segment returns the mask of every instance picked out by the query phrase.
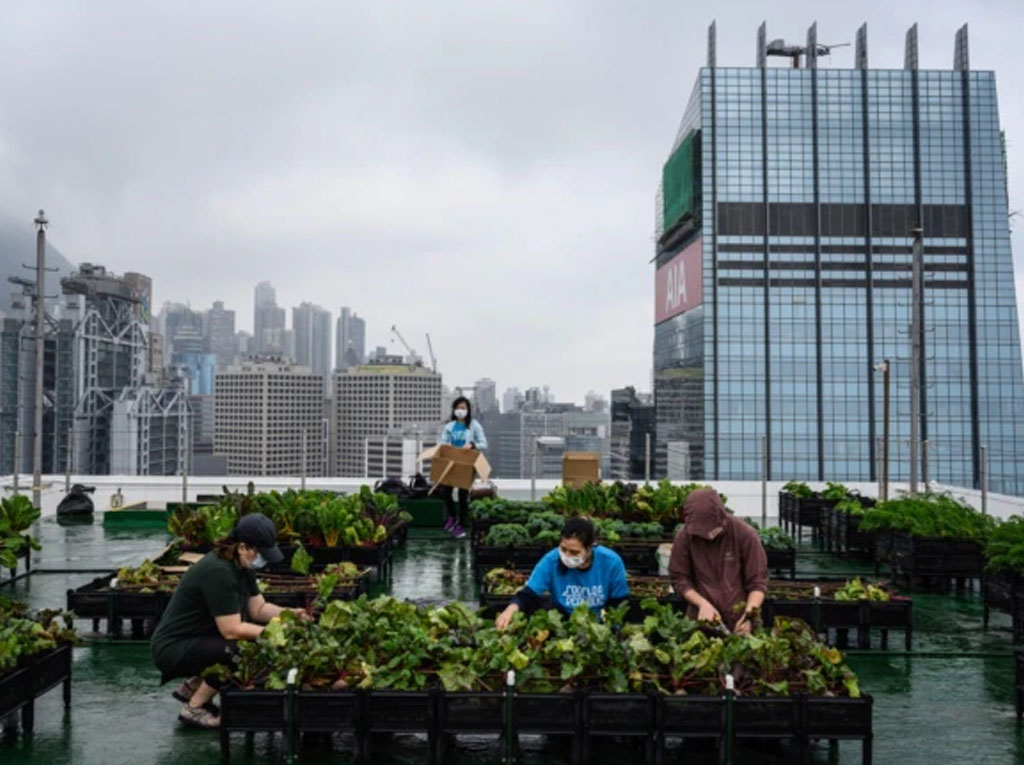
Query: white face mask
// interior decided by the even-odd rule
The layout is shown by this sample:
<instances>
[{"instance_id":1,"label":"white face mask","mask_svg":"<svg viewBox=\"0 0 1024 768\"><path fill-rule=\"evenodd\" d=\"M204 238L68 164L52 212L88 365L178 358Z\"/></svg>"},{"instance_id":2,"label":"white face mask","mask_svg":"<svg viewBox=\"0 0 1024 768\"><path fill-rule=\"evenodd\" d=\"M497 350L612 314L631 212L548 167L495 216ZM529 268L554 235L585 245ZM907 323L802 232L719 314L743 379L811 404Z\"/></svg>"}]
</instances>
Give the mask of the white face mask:
<instances>
[{"instance_id":1,"label":"white face mask","mask_svg":"<svg viewBox=\"0 0 1024 768\"><path fill-rule=\"evenodd\" d=\"M261 554L257 553L256 558L252 561L247 561L244 557L240 559L246 567L256 570L262 569L268 564Z\"/></svg>"},{"instance_id":2,"label":"white face mask","mask_svg":"<svg viewBox=\"0 0 1024 768\"><path fill-rule=\"evenodd\" d=\"M466 409L461 408L455 410L454 413L456 419L465 419L468 414Z\"/></svg>"},{"instance_id":3,"label":"white face mask","mask_svg":"<svg viewBox=\"0 0 1024 768\"><path fill-rule=\"evenodd\" d=\"M560 550L559 554L562 564L569 569L578 569L584 564L586 557L581 555L575 556L568 555Z\"/></svg>"}]
</instances>

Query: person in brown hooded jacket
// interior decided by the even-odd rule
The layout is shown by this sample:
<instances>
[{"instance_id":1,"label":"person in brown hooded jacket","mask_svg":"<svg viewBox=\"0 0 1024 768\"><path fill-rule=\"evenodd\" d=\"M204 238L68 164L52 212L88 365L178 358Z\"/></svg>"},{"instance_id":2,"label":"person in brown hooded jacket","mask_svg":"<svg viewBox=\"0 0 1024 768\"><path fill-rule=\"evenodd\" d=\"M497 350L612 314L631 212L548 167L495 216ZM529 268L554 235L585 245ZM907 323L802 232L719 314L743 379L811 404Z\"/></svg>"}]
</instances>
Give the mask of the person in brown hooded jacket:
<instances>
[{"instance_id":1,"label":"person in brown hooded jacket","mask_svg":"<svg viewBox=\"0 0 1024 768\"><path fill-rule=\"evenodd\" d=\"M728 513L718 493L712 489L699 489L689 493L684 506L684 527L675 538L669 565L669 575L674 591L689 604L688 616L706 621L723 621L737 633L746 634L751 630L750 615L762 605L768 586L768 567L766 554L755 529ZM733 609L739 603L745 603L745 609L738 612Z\"/></svg>"}]
</instances>

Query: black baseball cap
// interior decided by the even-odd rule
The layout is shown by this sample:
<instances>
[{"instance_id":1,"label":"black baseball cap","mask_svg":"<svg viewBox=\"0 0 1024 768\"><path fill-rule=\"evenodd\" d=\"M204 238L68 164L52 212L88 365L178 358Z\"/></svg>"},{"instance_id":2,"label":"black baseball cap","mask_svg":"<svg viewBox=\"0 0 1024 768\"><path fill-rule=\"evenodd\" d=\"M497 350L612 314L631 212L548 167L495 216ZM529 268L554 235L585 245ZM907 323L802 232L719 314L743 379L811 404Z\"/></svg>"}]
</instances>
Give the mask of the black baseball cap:
<instances>
[{"instance_id":1,"label":"black baseball cap","mask_svg":"<svg viewBox=\"0 0 1024 768\"><path fill-rule=\"evenodd\" d=\"M252 513L242 516L232 531L232 538L236 541L258 549L261 556L270 564L275 564L280 562L285 558L277 545L276 529L272 521L266 516L260 513Z\"/></svg>"}]
</instances>

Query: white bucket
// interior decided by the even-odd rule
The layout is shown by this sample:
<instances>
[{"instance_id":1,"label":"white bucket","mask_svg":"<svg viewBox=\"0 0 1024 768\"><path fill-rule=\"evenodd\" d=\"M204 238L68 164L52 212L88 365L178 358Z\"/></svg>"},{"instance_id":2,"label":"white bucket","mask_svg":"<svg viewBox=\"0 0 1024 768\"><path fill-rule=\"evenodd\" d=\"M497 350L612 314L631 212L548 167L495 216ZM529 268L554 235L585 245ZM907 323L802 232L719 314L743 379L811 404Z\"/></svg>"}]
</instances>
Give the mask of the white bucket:
<instances>
[{"instance_id":1,"label":"white bucket","mask_svg":"<svg viewBox=\"0 0 1024 768\"><path fill-rule=\"evenodd\" d=\"M669 563L671 556L673 544L669 542L658 545L657 549L658 573L662 576L667 576L668 574Z\"/></svg>"}]
</instances>

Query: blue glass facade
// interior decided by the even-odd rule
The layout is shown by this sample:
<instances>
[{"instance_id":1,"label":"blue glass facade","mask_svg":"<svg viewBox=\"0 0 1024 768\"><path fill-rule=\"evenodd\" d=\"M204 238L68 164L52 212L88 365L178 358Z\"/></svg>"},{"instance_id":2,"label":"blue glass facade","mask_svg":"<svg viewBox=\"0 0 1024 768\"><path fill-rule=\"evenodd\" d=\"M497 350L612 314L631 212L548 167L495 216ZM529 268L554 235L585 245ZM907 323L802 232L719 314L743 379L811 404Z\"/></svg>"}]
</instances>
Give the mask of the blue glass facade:
<instances>
[{"instance_id":1,"label":"blue glass facade","mask_svg":"<svg viewBox=\"0 0 1024 768\"><path fill-rule=\"evenodd\" d=\"M909 473L911 262L912 226L924 229L924 310L921 439L928 439L929 477L942 483L976 487L980 481L980 447L987 449L990 489L1024 496L1024 392L1008 221L1005 169L993 72L852 69L702 68L679 133L701 132L701 198L697 214L659 237L658 266L700 237L703 244L703 305L656 325L654 353L658 472L670 440L688 441L695 478L760 479L762 435L767 437L771 479L872 480L877 472L876 439L883 434L882 377L872 366L888 358L892 372L890 479L905 479Z\"/></svg>"}]
</instances>

